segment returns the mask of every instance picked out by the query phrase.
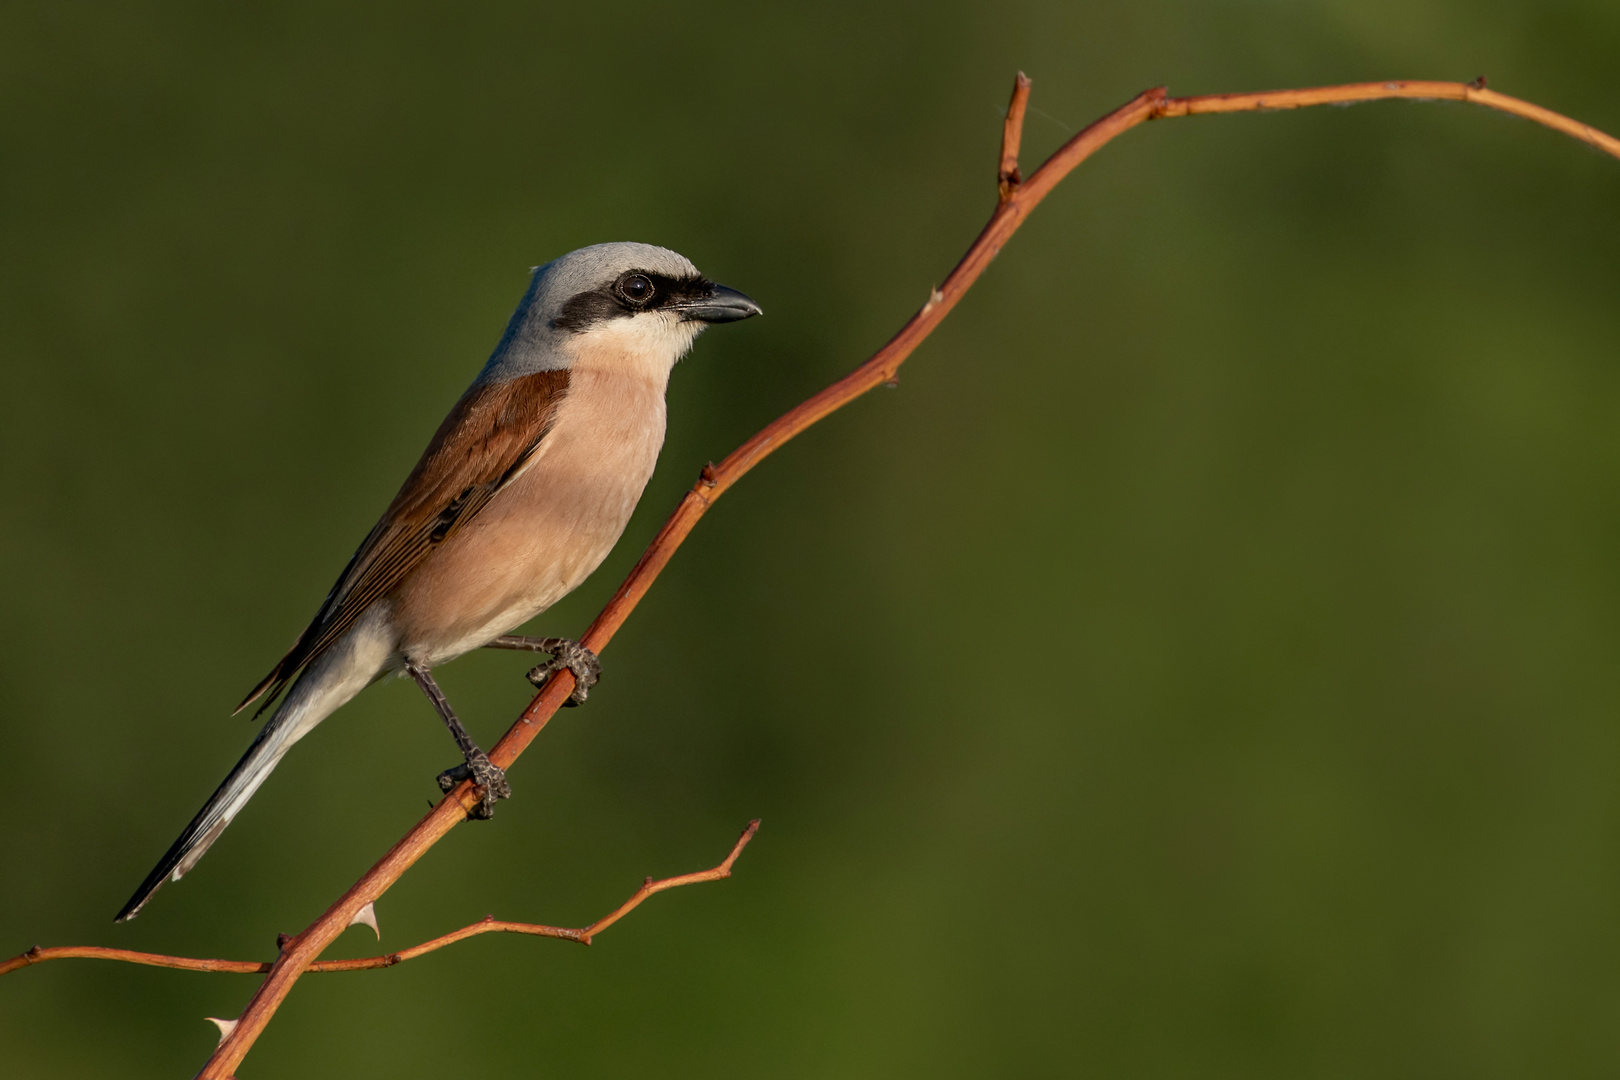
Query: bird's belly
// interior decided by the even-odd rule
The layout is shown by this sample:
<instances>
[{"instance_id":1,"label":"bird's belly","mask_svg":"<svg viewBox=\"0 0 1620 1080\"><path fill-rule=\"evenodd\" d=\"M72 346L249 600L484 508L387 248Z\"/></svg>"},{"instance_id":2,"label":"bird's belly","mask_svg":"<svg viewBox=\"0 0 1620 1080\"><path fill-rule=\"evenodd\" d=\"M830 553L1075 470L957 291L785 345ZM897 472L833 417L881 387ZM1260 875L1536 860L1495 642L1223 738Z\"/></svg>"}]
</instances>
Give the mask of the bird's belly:
<instances>
[{"instance_id":1,"label":"bird's belly","mask_svg":"<svg viewBox=\"0 0 1620 1080\"><path fill-rule=\"evenodd\" d=\"M503 488L471 522L454 532L396 591L393 597L403 656L432 667L481 646L534 617L572 591L601 564L621 535L653 470L663 434L662 395L657 410L630 424L622 413L613 438L603 438L603 427L560 423L547 437L533 462Z\"/></svg>"}]
</instances>

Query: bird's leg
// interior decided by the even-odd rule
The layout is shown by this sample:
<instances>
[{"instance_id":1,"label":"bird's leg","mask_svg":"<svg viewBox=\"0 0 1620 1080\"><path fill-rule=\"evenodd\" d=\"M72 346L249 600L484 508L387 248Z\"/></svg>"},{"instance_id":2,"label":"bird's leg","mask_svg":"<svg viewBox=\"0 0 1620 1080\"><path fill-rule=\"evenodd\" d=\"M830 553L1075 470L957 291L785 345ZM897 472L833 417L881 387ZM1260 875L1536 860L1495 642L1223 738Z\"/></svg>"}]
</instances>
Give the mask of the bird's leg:
<instances>
[{"instance_id":1,"label":"bird's leg","mask_svg":"<svg viewBox=\"0 0 1620 1080\"><path fill-rule=\"evenodd\" d=\"M493 764L485 753L474 743L426 667L407 661L405 668L431 702L446 725L464 756L464 764L443 772L436 778L441 790L448 793L460 780L470 777L484 789L482 803L469 814L472 818L487 819L492 817L495 801L510 797L511 790L503 770Z\"/></svg>"},{"instance_id":2,"label":"bird's leg","mask_svg":"<svg viewBox=\"0 0 1620 1080\"><path fill-rule=\"evenodd\" d=\"M537 687L543 686L555 672L566 668L574 674L576 684L565 706L577 706L587 699L589 691L600 679L601 665L597 654L572 639L503 635L494 640L486 647L547 653L552 655L552 659L533 668L527 674L527 679Z\"/></svg>"}]
</instances>

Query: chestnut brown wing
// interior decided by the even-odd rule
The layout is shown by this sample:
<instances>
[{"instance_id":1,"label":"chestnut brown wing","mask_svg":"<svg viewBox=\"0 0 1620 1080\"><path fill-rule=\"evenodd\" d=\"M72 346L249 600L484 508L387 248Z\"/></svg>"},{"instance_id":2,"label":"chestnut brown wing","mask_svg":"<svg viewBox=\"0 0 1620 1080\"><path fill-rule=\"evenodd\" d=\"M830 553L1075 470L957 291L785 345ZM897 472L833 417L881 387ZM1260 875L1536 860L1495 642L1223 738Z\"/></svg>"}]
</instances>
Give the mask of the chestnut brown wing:
<instances>
[{"instance_id":1,"label":"chestnut brown wing","mask_svg":"<svg viewBox=\"0 0 1620 1080\"><path fill-rule=\"evenodd\" d=\"M239 712L261 696L266 695L261 711L309 664L346 632L371 605L394 589L447 538L470 522L539 447L555 421L557 408L568 388L567 370L541 372L469 390L454 406L391 504L357 551L312 620L292 648L234 711Z\"/></svg>"}]
</instances>

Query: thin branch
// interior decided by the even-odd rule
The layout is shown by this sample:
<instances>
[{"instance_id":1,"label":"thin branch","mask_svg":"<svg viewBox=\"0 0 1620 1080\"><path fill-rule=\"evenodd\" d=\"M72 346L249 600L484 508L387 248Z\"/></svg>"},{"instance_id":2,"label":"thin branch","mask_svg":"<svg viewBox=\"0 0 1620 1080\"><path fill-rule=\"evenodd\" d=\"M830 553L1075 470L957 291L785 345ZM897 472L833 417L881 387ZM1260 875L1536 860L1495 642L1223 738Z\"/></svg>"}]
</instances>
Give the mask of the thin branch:
<instances>
[{"instance_id":1,"label":"thin branch","mask_svg":"<svg viewBox=\"0 0 1620 1080\"><path fill-rule=\"evenodd\" d=\"M1032 210L1058 182L1103 145L1147 120L1222 112L1259 111L1392 98L1461 100L1533 120L1620 158L1620 140L1550 110L1473 85L1441 82L1382 82L1262 93L1168 98L1163 87L1146 91L1075 135L1024 182L1008 186L987 224L945 281L887 344L850 374L776 419L716 466L706 467L580 642L600 654L707 509L754 466L811 425L879 385L893 382L901 364L953 308ZM232 1074L295 983L365 904L376 901L418 858L461 821L479 800L471 781L462 781L346 893L283 950L239 1020L198 1075L200 1080L224 1080ZM574 689L573 675L565 669L552 677L489 755L496 765L509 769ZM998 171L998 194L1008 177L1008 149L1018 146L1019 114L1027 99L1027 85L1015 84Z\"/></svg>"},{"instance_id":2,"label":"thin branch","mask_svg":"<svg viewBox=\"0 0 1620 1080\"><path fill-rule=\"evenodd\" d=\"M1419 100L1455 100L1479 105L1527 119L1586 142L1615 157L1620 157L1620 139L1543 107L1487 89L1483 77L1471 84L1428 81L1392 81L1243 94L1226 94L1167 99L1161 117L1236 112L1285 110L1325 104L1342 104L1396 98Z\"/></svg>"},{"instance_id":3,"label":"thin branch","mask_svg":"<svg viewBox=\"0 0 1620 1080\"><path fill-rule=\"evenodd\" d=\"M1004 122L1001 152L998 174L998 191L999 203L1004 204L1011 198L1013 192L1023 180L1019 170L1019 155L1024 118L1032 82L1021 70L1016 74L1012 95Z\"/></svg>"},{"instance_id":4,"label":"thin branch","mask_svg":"<svg viewBox=\"0 0 1620 1080\"><path fill-rule=\"evenodd\" d=\"M91 946L51 947L47 948L37 946L0 963L0 975L51 960L85 958L127 962L141 965L204 972L257 973L269 971L272 965L268 962L244 961L182 957L120 949Z\"/></svg>"},{"instance_id":5,"label":"thin branch","mask_svg":"<svg viewBox=\"0 0 1620 1080\"><path fill-rule=\"evenodd\" d=\"M728 878L737 859L758 830L760 822L757 818L746 827L723 862L710 869L658 880L648 877L632 896L606 916L583 928L564 928L547 925L495 920L493 916L413 947L380 956L312 963L306 970L313 973L362 970L390 967L472 937L495 931L561 939L590 945L595 936L606 930L654 894L674 888ZM143 965L201 972L262 973L272 970L273 962L238 961L181 957L101 947L69 947L41 948L37 946L0 964L0 975L49 960L87 958L128 962Z\"/></svg>"}]
</instances>

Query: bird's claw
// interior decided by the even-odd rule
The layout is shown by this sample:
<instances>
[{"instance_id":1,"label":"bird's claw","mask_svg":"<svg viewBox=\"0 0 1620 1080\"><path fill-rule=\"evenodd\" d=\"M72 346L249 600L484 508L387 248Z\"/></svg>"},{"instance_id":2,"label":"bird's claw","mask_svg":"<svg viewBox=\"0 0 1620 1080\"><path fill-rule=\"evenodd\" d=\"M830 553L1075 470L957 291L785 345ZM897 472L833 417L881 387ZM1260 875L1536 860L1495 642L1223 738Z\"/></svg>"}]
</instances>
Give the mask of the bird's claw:
<instances>
[{"instance_id":1,"label":"bird's claw","mask_svg":"<svg viewBox=\"0 0 1620 1080\"><path fill-rule=\"evenodd\" d=\"M527 674L528 680L537 687L545 685L556 672L566 669L573 673L576 685L564 705L570 707L582 704L587 698L590 690L600 680L601 666L598 654L570 639L559 639L556 647L550 651L553 659L535 666Z\"/></svg>"},{"instance_id":2,"label":"bird's claw","mask_svg":"<svg viewBox=\"0 0 1620 1080\"><path fill-rule=\"evenodd\" d=\"M463 780L470 778L483 789L483 797L479 805L469 812L469 816L476 819L486 820L493 816L495 802L511 797L511 788L504 771L493 764L482 751L478 751L465 762L439 774L436 780L442 791L447 793Z\"/></svg>"}]
</instances>

